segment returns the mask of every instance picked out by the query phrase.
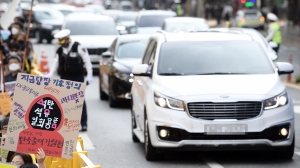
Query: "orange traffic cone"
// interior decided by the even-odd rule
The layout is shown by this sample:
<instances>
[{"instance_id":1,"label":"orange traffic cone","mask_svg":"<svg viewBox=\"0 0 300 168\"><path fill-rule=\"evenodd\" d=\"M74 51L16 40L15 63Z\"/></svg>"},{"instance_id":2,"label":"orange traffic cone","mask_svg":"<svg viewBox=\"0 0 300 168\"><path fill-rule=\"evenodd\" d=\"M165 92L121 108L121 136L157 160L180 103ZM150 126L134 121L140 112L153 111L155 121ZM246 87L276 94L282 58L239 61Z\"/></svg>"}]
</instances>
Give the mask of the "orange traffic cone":
<instances>
[{"instance_id":1,"label":"orange traffic cone","mask_svg":"<svg viewBox=\"0 0 300 168\"><path fill-rule=\"evenodd\" d=\"M49 73L50 69L49 71L48 58L44 51L42 51L41 59L40 64L40 71L45 74L45 73Z\"/></svg>"}]
</instances>

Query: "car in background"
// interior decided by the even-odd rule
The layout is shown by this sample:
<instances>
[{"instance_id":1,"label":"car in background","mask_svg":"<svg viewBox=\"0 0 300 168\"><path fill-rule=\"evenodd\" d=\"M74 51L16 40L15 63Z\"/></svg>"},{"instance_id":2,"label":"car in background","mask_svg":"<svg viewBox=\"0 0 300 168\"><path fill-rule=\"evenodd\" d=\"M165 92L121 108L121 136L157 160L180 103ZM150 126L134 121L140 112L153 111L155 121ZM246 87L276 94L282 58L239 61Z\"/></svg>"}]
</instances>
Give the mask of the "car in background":
<instances>
[{"instance_id":1,"label":"car in background","mask_svg":"<svg viewBox=\"0 0 300 168\"><path fill-rule=\"evenodd\" d=\"M129 11L134 10L134 6L132 2L130 1L121 1L118 5L118 9L124 11Z\"/></svg>"},{"instance_id":2,"label":"car in background","mask_svg":"<svg viewBox=\"0 0 300 168\"><path fill-rule=\"evenodd\" d=\"M109 0L105 0L104 3L105 8L108 9L118 9L118 7L119 1L113 0L114 1Z\"/></svg>"},{"instance_id":3,"label":"car in background","mask_svg":"<svg viewBox=\"0 0 300 168\"><path fill-rule=\"evenodd\" d=\"M86 47L91 59L93 70L96 73L99 69L99 59L101 54L106 51L119 34L116 29L116 25L113 19L107 16L98 15L91 13L72 13L67 16L64 23L62 27L64 29L69 29L71 32L70 36L73 41L77 41L85 47Z\"/></svg>"},{"instance_id":4,"label":"car in background","mask_svg":"<svg viewBox=\"0 0 300 168\"><path fill-rule=\"evenodd\" d=\"M141 63L142 59L149 37L149 35L128 35L120 36L114 40L108 51L104 52L99 63L99 77L100 81L99 83L100 99L102 100L109 99L109 103L110 107L114 107L118 106L120 102L128 100L131 98L130 93L133 80L133 77L131 73L133 66Z\"/></svg>"},{"instance_id":5,"label":"car in background","mask_svg":"<svg viewBox=\"0 0 300 168\"><path fill-rule=\"evenodd\" d=\"M146 160L160 160L164 152L179 151L197 151L248 150L260 152L269 150L279 159L289 159L293 158L295 146L295 121L294 106L285 86L278 75L293 73L294 69L292 64L285 62L276 62L277 68L267 55L265 49L251 35L228 32L203 31L188 33L175 33L157 32L151 36L141 64L133 67L134 80L131 91L132 95L132 124L132 141L144 143Z\"/></svg>"},{"instance_id":6,"label":"car in background","mask_svg":"<svg viewBox=\"0 0 300 168\"><path fill-rule=\"evenodd\" d=\"M117 30L121 31L120 32L120 34L128 34L130 28L136 24L136 21L135 23L137 16L138 12L132 11L123 11L125 12L121 12L123 13L119 15L118 16L116 20L117 24Z\"/></svg>"},{"instance_id":7,"label":"car in background","mask_svg":"<svg viewBox=\"0 0 300 168\"><path fill-rule=\"evenodd\" d=\"M106 10L102 12L104 13L102 14L112 17L114 20L115 22L121 13L122 15L122 11L118 10Z\"/></svg>"},{"instance_id":8,"label":"car in background","mask_svg":"<svg viewBox=\"0 0 300 168\"><path fill-rule=\"evenodd\" d=\"M53 8L36 6L33 9L32 22L30 26L31 28L30 32L31 34L35 34L35 37L37 41L37 43L42 43L44 39L50 44L54 38L52 32L56 30L60 30L62 25L64 21L65 16L59 11ZM27 24L24 26L27 27Z\"/></svg>"},{"instance_id":9,"label":"car in background","mask_svg":"<svg viewBox=\"0 0 300 168\"><path fill-rule=\"evenodd\" d=\"M52 8L56 10L58 10L64 14L66 16L71 13L73 13L76 9L76 7L71 5L61 4L40 4L37 6L43 7L47 7Z\"/></svg>"},{"instance_id":10,"label":"car in background","mask_svg":"<svg viewBox=\"0 0 300 168\"><path fill-rule=\"evenodd\" d=\"M77 7L76 8L73 12L74 13L78 13L76 14L81 13L87 13L94 14L94 10L90 9L92 8Z\"/></svg>"},{"instance_id":11,"label":"car in background","mask_svg":"<svg viewBox=\"0 0 300 168\"><path fill-rule=\"evenodd\" d=\"M196 31L205 30L209 29L209 27L206 20L201 18L187 17L174 17L172 18L166 18L162 27L162 30L169 32L178 31Z\"/></svg>"},{"instance_id":12,"label":"car in background","mask_svg":"<svg viewBox=\"0 0 300 168\"><path fill-rule=\"evenodd\" d=\"M154 10L141 10L143 11L139 11L136 21L136 25L131 27L130 30L130 34L150 34L154 33L159 30L161 30L162 27L166 18L176 17L176 13L172 11Z\"/></svg>"},{"instance_id":13,"label":"car in background","mask_svg":"<svg viewBox=\"0 0 300 168\"><path fill-rule=\"evenodd\" d=\"M243 9L245 10L241 10L237 11L237 15L236 16L234 25L237 27L244 28L256 28L264 30L265 23L265 19L262 13L257 9Z\"/></svg>"},{"instance_id":14,"label":"car in background","mask_svg":"<svg viewBox=\"0 0 300 168\"><path fill-rule=\"evenodd\" d=\"M31 4L32 0L21 0L20 3L20 5L21 9L28 8L32 7L31 6ZM33 1L33 6L35 6L39 4L40 3L36 0Z\"/></svg>"},{"instance_id":15,"label":"car in background","mask_svg":"<svg viewBox=\"0 0 300 168\"><path fill-rule=\"evenodd\" d=\"M277 54L273 49L272 42L268 43L268 41L264 38L260 32L254 29L250 28L213 28L209 30L212 30L226 32L238 32L248 34L258 41L262 46L262 47L266 48L267 53L271 60L276 61L278 59L278 55ZM274 47L276 47L275 45Z\"/></svg>"},{"instance_id":16,"label":"car in background","mask_svg":"<svg viewBox=\"0 0 300 168\"><path fill-rule=\"evenodd\" d=\"M107 10L101 5L85 5L87 6L83 7L91 10L96 14L103 15L105 10Z\"/></svg>"}]
</instances>

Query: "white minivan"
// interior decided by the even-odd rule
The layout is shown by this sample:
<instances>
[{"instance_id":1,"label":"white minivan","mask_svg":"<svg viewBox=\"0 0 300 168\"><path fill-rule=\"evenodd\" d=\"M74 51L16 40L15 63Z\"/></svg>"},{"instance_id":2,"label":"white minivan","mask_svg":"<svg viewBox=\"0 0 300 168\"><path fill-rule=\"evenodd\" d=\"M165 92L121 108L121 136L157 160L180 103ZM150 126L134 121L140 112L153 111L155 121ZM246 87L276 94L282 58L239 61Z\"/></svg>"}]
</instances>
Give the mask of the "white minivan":
<instances>
[{"instance_id":1,"label":"white minivan","mask_svg":"<svg viewBox=\"0 0 300 168\"><path fill-rule=\"evenodd\" d=\"M132 96L132 137L134 142L140 142L145 144L146 160L154 160L160 158L164 152L176 150L194 151L199 150L271 150L278 158L289 159L293 157L294 151L294 135L295 137L293 103L287 92L285 85L280 81L280 75L293 73L293 66L289 63L278 62L274 64L268 56L266 49L250 35L231 32L216 32L212 31L188 33L168 33L159 31L151 36L141 64L134 67L132 72L135 77L131 92Z\"/></svg>"}]
</instances>

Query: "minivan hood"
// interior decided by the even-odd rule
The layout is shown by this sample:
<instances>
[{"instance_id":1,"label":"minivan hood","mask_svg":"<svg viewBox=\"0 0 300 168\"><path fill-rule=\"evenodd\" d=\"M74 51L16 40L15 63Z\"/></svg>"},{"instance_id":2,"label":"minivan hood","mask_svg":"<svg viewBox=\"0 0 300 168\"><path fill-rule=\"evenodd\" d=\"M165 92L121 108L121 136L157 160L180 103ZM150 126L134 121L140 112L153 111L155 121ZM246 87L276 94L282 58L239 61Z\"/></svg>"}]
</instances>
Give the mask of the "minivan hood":
<instances>
[{"instance_id":1,"label":"minivan hood","mask_svg":"<svg viewBox=\"0 0 300 168\"><path fill-rule=\"evenodd\" d=\"M77 41L78 42L82 45L87 48L109 48L109 47L115 39L116 39L117 35L72 35L70 36L73 41Z\"/></svg>"},{"instance_id":2,"label":"minivan hood","mask_svg":"<svg viewBox=\"0 0 300 168\"><path fill-rule=\"evenodd\" d=\"M217 75L181 76L157 76L159 82L154 89L164 95L183 100L191 96L201 97L205 95L217 95L216 99L221 97L219 96L223 94L232 95L261 95L262 98L275 96L285 90L285 86L281 81L278 74L274 74L258 75Z\"/></svg>"},{"instance_id":3,"label":"minivan hood","mask_svg":"<svg viewBox=\"0 0 300 168\"><path fill-rule=\"evenodd\" d=\"M151 34L155 33L160 30L161 30L161 27L138 27L137 32L137 34Z\"/></svg>"}]
</instances>

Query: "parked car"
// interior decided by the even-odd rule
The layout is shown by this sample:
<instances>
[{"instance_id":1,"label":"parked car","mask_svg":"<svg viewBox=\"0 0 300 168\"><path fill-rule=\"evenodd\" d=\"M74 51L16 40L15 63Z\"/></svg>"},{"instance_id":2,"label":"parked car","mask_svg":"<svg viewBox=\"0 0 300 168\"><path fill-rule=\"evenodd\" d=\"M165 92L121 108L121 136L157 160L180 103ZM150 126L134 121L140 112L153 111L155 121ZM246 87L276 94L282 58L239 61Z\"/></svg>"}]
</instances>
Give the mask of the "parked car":
<instances>
[{"instance_id":1,"label":"parked car","mask_svg":"<svg viewBox=\"0 0 300 168\"><path fill-rule=\"evenodd\" d=\"M173 17L171 18L166 18L162 27L162 30L169 32L178 31L197 31L210 29L205 19L200 18L188 17Z\"/></svg>"},{"instance_id":2,"label":"parked car","mask_svg":"<svg viewBox=\"0 0 300 168\"><path fill-rule=\"evenodd\" d=\"M115 107L119 105L123 101L130 100L131 96L130 92L133 79L131 72L134 65L140 64L148 41L149 35L123 35L125 36L120 36L114 40L108 51L103 53L99 63L99 77L100 81L99 83L100 99L104 100L108 98L110 107Z\"/></svg>"},{"instance_id":3,"label":"parked car","mask_svg":"<svg viewBox=\"0 0 300 168\"><path fill-rule=\"evenodd\" d=\"M103 15L105 10L106 10L103 6L99 5L85 5L87 6L83 7L91 10L96 14Z\"/></svg>"},{"instance_id":4,"label":"parked car","mask_svg":"<svg viewBox=\"0 0 300 168\"><path fill-rule=\"evenodd\" d=\"M129 11L134 10L134 6L132 2L130 1L121 1L118 5L118 9L124 11Z\"/></svg>"},{"instance_id":5,"label":"parked car","mask_svg":"<svg viewBox=\"0 0 300 168\"><path fill-rule=\"evenodd\" d=\"M246 34L207 31L190 33L170 33L158 32L151 36L142 60L142 64L134 66L132 71L134 78L131 91L132 95L132 138L134 142L144 143L146 160L155 160L161 158L163 153L168 151L227 150L271 150L278 158L291 159L294 154L295 139L294 114L293 104L285 86L282 82L279 75L293 73L293 67L291 63L277 62L275 67L271 59L267 56L267 52L256 39Z\"/></svg>"},{"instance_id":6,"label":"parked car","mask_svg":"<svg viewBox=\"0 0 300 168\"><path fill-rule=\"evenodd\" d=\"M31 29L30 30L31 36L35 36L37 43L42 43L45 38L48 42L46 43L51 43L54 38L52 32L56 30L60 30L63 23L65 17L61 12L50 7L43 7L37 6L33 8L32 24L30 25ZM25 24L25 28L27 29L27 24Z\"/></svg>"},{"instance_id":7,"label":"parked car","mask_svg":"<svg viewBox=\"0 0 300 168\"><path fill-rule=\"evenodd\" d=\"M268 42L260 32L254 29L250 28L212 28L211 30L221 31L226 32L239 32L251 35L254 38L262 45L262 47L266 48L268 55L271 59L271 60L276 61L278 58L277 54L273 49L273 47L276 47L277 45L276 46L272 45L272 42L268 43Z\"/></svg>"},{"instance_id":8,"label":"parked car","mask_svg":"<svg viewBox=\"0 0 300 168\"><path fill-rule=\"evenodd\" d=\"M243 10L239 10L237 13L235 20L235 24L237 27L244 28L255 28L262 29L263 31L265 23L265 19L261 12L257 9L245 9Z\"/></svg>"},{"instance_id":9,"label":"parked car","mask_svg":"<svg viewBox=\"0 0 300 168\"><path fill-rule=\"evenodd\" d=\"M56 10L58 10L63 13L64 16L66 16L71 13L73 13L76 9L76 7L71 5L61 4L39 4L40 7L47 7L52 8Z\"/></svg>"},{"instance_id":10,"label":"parked car","mask_svg":"<svg viewBox=\"0 0 300 168\"><path fill-rule=\"evenodd\" d=\"M115 22L119 16L122 12L123 11L117 10L106 10L102 12L104 13L102 14L112 17L114 20Z\"/></svg>"},{"instance_id":11,"label":"parked car","mask_svg":"<svg viewBox=\"0 0 300 168\"><path fill-rule=\"evenodd\" d=\"M171 11L155 10L143 10L138 13L138 14L136 22L136 25L130 28L130 33L133 34L137 33L138 34L150 34L154 33L159 30L161 30L161 29L166 18L169 18L177 16L175 15L177 14Z\"/></svg>"},{"instance_id":12,"label":"parked car","mask_svg":"<svg viewBox=\"0 0 300 168\"><path fill-rule=\"evenodd\" d=\"M137 13L139 12L127 11L126 12L122 12L122 14L118 15L117 20L116 18L117 26L118 31L119 29L120 34L128 34L130 28L136 24L136 22L135 22L137 17Z\"/></svg>"},{"instance_id":13,"label":"parked car","mask_svg":"<svg viewBox=\"0 0 300 168\"><path fill-rule=\"evenodd\" d=\"M72 13L67 16L63 25L63 29L68 29L72 32L70 36L72 40L77 41L81 44L87 48L92 64L94 73L99 70L99 59L101 54L106 51L112 43L117 37L118 33L116 29L116 25L113 19L107 16L98 15L91 13Z\"/></svg>"}]
</instances>

